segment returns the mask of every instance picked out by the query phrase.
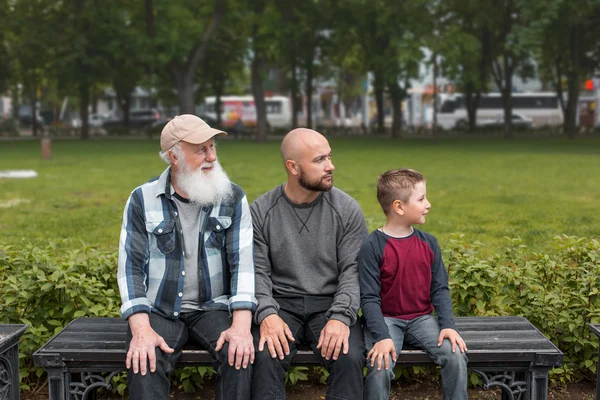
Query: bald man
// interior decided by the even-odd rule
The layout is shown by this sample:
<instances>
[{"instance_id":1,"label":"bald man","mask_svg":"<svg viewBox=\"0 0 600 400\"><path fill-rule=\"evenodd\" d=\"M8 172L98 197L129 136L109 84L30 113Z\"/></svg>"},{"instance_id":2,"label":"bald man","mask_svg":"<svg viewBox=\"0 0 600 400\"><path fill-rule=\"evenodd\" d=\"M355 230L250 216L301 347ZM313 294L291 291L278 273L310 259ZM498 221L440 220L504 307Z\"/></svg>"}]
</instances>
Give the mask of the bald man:
<instances>
[{"instance_id":1,"label":"bald man","mask_svg":"<svg viewBox=\"0 0 600 400\"><path fill-rule=\"evenodd\" d=\"M285 375L299 344L308 344L315 353L322 356L323 364L329 371L327 399L362 399L363 371L365 360L362 330L357 320L360 296L357 261L358 250L368 233L363 214L357 202L347 194L333 187L333 166L330 145L324 136L313 130L301 128L290 131L282 141L281 153L287 174L287 182L273 189L255 200L251 207L254 230L254 256L256 272L256 295L258 306L255 315L254 335L257 349L254 367L252 398L258 400L285 399Z\"/></svg>"}]
</instances>

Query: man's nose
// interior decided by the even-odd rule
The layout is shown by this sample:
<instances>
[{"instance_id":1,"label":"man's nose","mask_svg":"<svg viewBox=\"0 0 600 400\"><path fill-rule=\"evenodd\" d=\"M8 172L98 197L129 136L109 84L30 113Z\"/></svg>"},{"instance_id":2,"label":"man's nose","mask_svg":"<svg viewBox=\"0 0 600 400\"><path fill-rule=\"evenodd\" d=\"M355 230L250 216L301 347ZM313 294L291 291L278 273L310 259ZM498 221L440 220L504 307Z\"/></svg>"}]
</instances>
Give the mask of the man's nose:
<instances>
[{"instance_id":1,"label":"man's nose","mask_svg":"<svg viewBox=\"0 0 600 400\"><path fill-rule=\"evenodd\" d=\"M210 148L206 151L205 156L205 160L208 162L212 162L216 161L217 158L216 153L216 149L214 148Z\"/></svg>"},{"instance_id":2,"label":"man's nose","mask_svg":"<svg viewBox=\"0 0 600 400\"><path fill-rule=\"evenodd\" d=\"M326 170L329 171L333 172L335 169L335 167L331 160L328 160L328 164L326 166Z\"/></svg>"}]
</instances>

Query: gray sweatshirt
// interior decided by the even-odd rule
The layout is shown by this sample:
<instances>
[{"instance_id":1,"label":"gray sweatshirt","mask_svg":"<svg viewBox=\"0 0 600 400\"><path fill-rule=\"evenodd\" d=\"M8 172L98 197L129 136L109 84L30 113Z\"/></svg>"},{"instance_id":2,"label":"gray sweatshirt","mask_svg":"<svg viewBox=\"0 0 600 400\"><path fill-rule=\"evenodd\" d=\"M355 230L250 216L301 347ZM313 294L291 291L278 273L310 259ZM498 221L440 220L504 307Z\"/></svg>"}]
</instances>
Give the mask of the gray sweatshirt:
<instances>
[{"instance_id":1,"label":"gray sweatshirt","mask_svg":"<svg viewBox=\"0 0 600 400\"><path fill-rule=\"evenodd\" d=\"M256 296L259 304L255 314L255 323L260 324L264 318L279 311L276 297L332 296L334 300L326 316L343 322L350 326L356 322L360 299L357 259L359 249L368 232L361 208L353 198L335 187L327 192L322 192L313 203L299 205L293 203L286 197L282 184L258 198L250 206L254 228L254 254L256 273Z\"/></svg>"}]
</instances>

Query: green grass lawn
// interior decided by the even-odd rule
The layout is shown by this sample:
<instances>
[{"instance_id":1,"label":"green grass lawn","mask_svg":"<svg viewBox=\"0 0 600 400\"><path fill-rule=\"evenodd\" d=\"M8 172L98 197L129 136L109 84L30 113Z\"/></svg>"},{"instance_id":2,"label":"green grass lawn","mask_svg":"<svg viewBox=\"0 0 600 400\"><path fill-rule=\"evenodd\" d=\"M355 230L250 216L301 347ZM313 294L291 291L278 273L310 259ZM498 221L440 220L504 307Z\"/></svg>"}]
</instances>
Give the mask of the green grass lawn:
<instances>
[{"instance_id":1,"label":"green grass lawn","mask_svg":"<svg viewBox=\"0 0 600 400\"><path fill-rule=\"evenodd\" d=\"M375 191L377 175L388 169L408 166L421 171L428 179L428 197L433 207L424 229L436 235L443 247L452 234L464 233L467 241L479 240L485 243L487 253L504 247L504 237L521 237L532 248L544 249L555 234L600 237L600 137L570 141L563 139L503 141L499 140L433 140L337 139L331 141L336 171L334 175L335 185L356 198L362 207L370 230L382 225L384 218L376 200ZM65 238L79 240L106 250L117 250L123 206L132 189L162 172L166 165L158 158L159 142L155 140L133 140L53 141L53 160L41 161L39 141L0 142L0 169L35 169L40 175L32 179L0 179L0 243L43 242ZM245 141L223 140L219 145L219 158L231 178L245 189L250 201L285 180L285 174L279 155L279 142L260 145Z\"/></svg>"}]
</instances>

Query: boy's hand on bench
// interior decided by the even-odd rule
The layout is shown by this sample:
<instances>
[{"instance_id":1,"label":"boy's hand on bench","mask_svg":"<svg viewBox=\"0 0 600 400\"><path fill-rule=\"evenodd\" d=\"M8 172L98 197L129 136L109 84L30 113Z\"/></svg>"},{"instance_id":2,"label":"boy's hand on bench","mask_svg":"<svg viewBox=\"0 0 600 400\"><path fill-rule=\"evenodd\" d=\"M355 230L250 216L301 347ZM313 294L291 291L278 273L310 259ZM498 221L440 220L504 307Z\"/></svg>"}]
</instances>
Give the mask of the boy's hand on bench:
<instances>
[{"instance_id":1,"label":"boy's hand on bench","mask_svg":"<svg viewBox=\"0 0 600 400\"><path fill-rule=\"evenodd\" d=\"M350 331L348 326L344 323L338 320L330 319L320 333L319 341L316 349L321 349L321 356L328 360L332 359L337 360L342 349L344 354L348 354L349 346L348 340Z\"/></svg>"},{"instance_id":2,"label":"boy's hand on bench","mask_svg":"<svg viewBox=\"0 0 600 400\"><path fill-rule=\"evenodd\" d=\"M268 350L273 358L278 357L283 360L286 355L289 355L289 349L288 340L293 341L295 340L289 327L277 314L271 314L263 319L260 325L260 337L258 351L263 351L265 342L267 344Z\"/></svg>"},{"instance_id":3,"label":"boy's hand on bench","mask_svg":"<svg viewBox=\"0 0 600 400\"><path fill-rule=\"evenodd\" d=\"M382 358L384 361L385 370L389 370L389 359L388 354L392 359L395 363L397 359L396 349L394 345L392 339L384 339L377 342L369 352L367 355L367 361L371 360L370 361L370 365L373 367L377 359L377 370L381 370L382 362Z\"/></svg>"},{"instance_id":4,"label":"boy's hand on bench","mask_svg":"<svg viewBox=\"0 0 600 400\"><path fill-rule=\"evenodd\" d=\"M446 328L441 330L438 340L438 347L442 345L444 339L448 339L452 345L452 351L455 352L457 345L462 353L464 353L468 351L466 344L462 338L456 330L450 328Z\"/></svg>"},{"instance_id":5,"label":"boy's hand on bench","mask_svg":"<svg viewBox=\"0 0 600 400\"><path fill-rule=\"evenodd\" d=\"M126 364L127 369L133 368L133 372L136 374L140 371L142 375L146 375L149 360L149 366L150 372L156 371L156 352L155 348L158 347L166 353L173 353L174 350L169 347L163 338L154 331L150 326L148 314L143 313L139 313L130 316L128 320L132 333L132 338L129 349L127 353Z\"/></svg>"}]
</instances>

